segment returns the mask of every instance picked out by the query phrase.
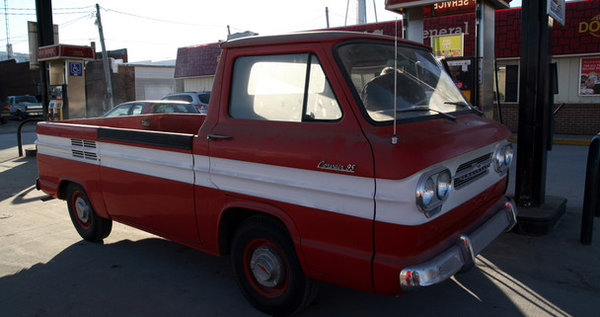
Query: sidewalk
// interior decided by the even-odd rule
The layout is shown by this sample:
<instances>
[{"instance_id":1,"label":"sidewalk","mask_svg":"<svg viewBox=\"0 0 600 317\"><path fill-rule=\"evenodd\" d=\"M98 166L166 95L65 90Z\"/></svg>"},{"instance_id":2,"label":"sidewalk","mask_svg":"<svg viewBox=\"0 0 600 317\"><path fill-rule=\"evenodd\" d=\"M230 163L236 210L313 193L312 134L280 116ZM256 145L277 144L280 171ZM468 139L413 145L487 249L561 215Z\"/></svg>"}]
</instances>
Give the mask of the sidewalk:
<instances>
[{"instance_id":1,"label":"sidewalk","mask_svg":"<svg viewBox=\"0 0 600 317\"><path fill-rule=\"evenodd\" d=\"M590 143L594 135L571 135L555 134L553 138L553 144L566 145L572 145L589 146ZM518 139L518 135L516 133L511 137L509 139L511 142L516 143Z\"/></svg>"}]
</instances>

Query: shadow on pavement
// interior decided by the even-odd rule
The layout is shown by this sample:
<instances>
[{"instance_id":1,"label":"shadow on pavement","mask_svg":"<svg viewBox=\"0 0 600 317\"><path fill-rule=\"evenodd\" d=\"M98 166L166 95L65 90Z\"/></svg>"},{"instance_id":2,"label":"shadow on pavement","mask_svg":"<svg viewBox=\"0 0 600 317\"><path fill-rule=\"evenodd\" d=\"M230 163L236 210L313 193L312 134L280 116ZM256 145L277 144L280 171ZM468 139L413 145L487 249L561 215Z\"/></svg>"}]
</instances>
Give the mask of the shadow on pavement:
<instances>
[{"instance_id":1,"label":"shadow on pavement","mask_svg":"<svg viewBox=\"0 0 600 317\"><path fill-rule=\"evenodd\" d=\"M228 258L210 256L166 240L155 238L150 238L134 242L127 240L105 245L80 241L63 250L47 263L41 263L0 279L0 305L4 316L168 316L220 315L224 316L257 315L240 294L229 270Z\"/></svg>"},{"instance_id":2,"label":"shadow on pavement","mask_svg":"<svg viewBox=\"0 0 600 317\"><path fill-rule=\"evenodd\" d=\"M18 159L2 162L0 162L0 177L2 188L0 188L0 201L7 199L34 185L38 175L37 168L37 159L30 157L23 157ZM17 197L15 198L14 203L24 203L28 201L21 198L27 193L22 193ZM30 191L35 189L34 186Z\"/></svg>"},{"instance_id":3,"label":"shadow on pavement","mask_svg":"<svg viewBox=\"0 0 600 317\"><path fill-rule=\"evenodd\" d=\"M230 269L229 257L214 257L175 243L157 238L149 238L133 242L127 240L105 245L80 241L66 248L47 263L41 263L0 279L0 306L6 316L24 315L29 316L189 316L263 316L247 303L239 291ZM479 316L483 315L510 316L523 315L522 311L495 285L485 271L475 269L443 284L396 297L371 294L327 284L321 284L321 290L314 303L298 315L303 316L367 316L375 314L382 316L402 315L413 316Z\"/></svg>"}]
</instances>

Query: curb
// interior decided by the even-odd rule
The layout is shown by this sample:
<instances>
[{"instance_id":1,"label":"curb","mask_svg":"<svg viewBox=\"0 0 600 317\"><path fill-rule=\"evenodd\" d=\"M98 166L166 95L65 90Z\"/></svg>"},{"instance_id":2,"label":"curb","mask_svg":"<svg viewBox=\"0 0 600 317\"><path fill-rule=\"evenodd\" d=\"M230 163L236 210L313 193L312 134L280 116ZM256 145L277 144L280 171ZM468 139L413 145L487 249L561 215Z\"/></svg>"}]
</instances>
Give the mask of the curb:
<instances>
[{"instance_id":1,"label":"curb","mask_svg":"<svg viewBox=\"0 0 600 317\"><path fill-rule=\"evenodd\" d=\"M591 142L591 138L590 140L584 139L576 139L558 138L554 138L553 140L553 144L568 145L570 145L589 146ZM513 143L517 143L518 139L517 137L511 137L508 140Z\"/></svg>"}]
</instances>

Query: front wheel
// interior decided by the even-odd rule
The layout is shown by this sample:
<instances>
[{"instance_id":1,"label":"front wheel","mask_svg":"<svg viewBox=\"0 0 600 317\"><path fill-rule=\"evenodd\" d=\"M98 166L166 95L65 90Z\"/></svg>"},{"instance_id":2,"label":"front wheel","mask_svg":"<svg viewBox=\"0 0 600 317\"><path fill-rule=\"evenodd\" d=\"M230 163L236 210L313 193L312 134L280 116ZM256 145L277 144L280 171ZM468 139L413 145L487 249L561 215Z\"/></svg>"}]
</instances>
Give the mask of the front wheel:
<instances>
[{"instance_id":1,"label":"front wheel","mask_svg":"<svg viewBox=\"0 0 600 317\"><path fill-rule=\"evenodd\" d=\"M100 242L110 234L112 227L112 220L99 217L94 210L85 191L80 185L74 184L70 184L67 190L66 198L69 212L72 222L80 236L84 239L93 242Z\"/></svg>"},{"instance_id":2,"label":"front wheel","mask_svg":"<svg viewBox=\"0 0 600 317\"><path fill-rule=\"evenodd\" d=\"M233 240L231 251L231 257L233 270L241 290L248 301L259 310L272 315L288 315L300 310L310 303L316 293L316 284L305 275L300 264L292 241L285 227L277 221L270 218L259 216L255 216L245 220L237 231Z\"/></svg>"}]
</instances>

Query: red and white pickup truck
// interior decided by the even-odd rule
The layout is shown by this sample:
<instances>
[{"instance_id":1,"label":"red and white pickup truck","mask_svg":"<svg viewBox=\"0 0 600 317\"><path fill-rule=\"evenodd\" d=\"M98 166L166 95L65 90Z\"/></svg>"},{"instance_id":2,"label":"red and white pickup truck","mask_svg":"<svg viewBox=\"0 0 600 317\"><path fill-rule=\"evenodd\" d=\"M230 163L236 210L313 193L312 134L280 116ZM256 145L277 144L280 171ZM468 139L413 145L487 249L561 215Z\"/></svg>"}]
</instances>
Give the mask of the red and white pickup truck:
<instances>
[{"instance_id":1,"label":"red and white pickup truck","mask_svg":"<svg viewBox=\"0 0 600 317\"><path fill-rule=\"evenodd\" d=\"M161 114L38 123L38 188L51 195L66 200L73 224L84 239L97 242L110 234L113 219L214 255L230 255L235 276L244 295L257 308L270 314L289 314L305 306L315 296L315 279L380 294L395 294L444 281L456 273L472 267L477 254L503 232L515 224L516 205L504 195L513 154L506 127L485 118L467 102L428 47L383 36L345 32L320 32L238 39L224 43L207 116L190 114Z\"/></svg>"}]
</instances>

